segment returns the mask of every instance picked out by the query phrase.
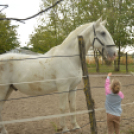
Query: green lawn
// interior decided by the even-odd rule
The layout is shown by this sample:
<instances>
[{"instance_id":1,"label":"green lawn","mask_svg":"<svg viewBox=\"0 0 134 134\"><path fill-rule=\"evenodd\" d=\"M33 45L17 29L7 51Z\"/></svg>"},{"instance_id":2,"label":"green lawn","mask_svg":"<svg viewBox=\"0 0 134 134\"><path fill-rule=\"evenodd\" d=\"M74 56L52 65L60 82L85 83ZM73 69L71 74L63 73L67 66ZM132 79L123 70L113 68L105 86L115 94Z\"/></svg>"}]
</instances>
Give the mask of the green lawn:
<instances>
[{"instance_id":1,"label":"green lawn","mask_svg":"<svg viewBox=\"0 0 134 134\"><path fill-rule=\"evenodd\" d=\"M100 65L100 71L98 72L102 73L115 72L115 71L114 70L114 65L106 66L108 65ZM91 73L96 73L96 65L93 64L91 65L88 64L87 67L88 65L88 72ZM126 73L126 65L120 65L120 72L116 72L117 73ZM128 67L128 72L134 72L134 65L133 64L129 64Z\"/></svg>"}]
</instances>

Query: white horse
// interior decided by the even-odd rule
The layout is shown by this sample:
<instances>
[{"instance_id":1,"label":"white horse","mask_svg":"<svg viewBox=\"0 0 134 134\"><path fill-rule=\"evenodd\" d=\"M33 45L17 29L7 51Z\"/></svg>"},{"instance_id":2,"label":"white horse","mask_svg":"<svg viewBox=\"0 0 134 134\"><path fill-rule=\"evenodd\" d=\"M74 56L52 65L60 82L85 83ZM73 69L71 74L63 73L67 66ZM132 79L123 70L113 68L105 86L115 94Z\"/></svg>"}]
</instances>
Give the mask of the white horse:
<instances>
[{"instance_id":1,"label":"white horse","mask_svg":"<svg viewBox=\"0 0 134 134\"><path fill-rule=\"evenodd\" d=\"M64 114L66 110L69 101L70 112L75 112L76 106L75 101L76 95L76 91L68 92L72 90L76 90L77 85L81 82L82 78L82 70L80 58L79 56L71 57L52 57L50 56L67 56L79 54L78 35L82 35L84 39L87 54L89 47L93 45L94 48L100 51L105 59L113 60L116 55L116 51L115 47L114 42L110 34L106 29L104 25L105 25L106 21L102 21L101 18L95 22L94 22L80 26L70 33L68 37L64 40L62 44L55 47L43 55L44 58L34 59L20 60L26 58L37 58L37 56L32 56L20 54L4 54L0 56L0 100L6 100L14 89L18 89L21 92L28 95L42 95L48 93L57 91L60 92L67 91L67 93L60 94L60 102L59 107L62 114ZM71 122L73 129L80 128L76 121L76 116L72 114L71 118ZM63 132L68 130L66 123L65 117L62 117L60 122ZM7 132L4 126L5 125L1 125L1 134L7 134ZM0 101L0 121L2 121L1 116L1 112L4 102L5 101ZM17 61L15 59L21 59ZM6 62L2 62L3 59ZM51 58L45 58L46 57L51 57Z\"/></svg>"}]
</instances>

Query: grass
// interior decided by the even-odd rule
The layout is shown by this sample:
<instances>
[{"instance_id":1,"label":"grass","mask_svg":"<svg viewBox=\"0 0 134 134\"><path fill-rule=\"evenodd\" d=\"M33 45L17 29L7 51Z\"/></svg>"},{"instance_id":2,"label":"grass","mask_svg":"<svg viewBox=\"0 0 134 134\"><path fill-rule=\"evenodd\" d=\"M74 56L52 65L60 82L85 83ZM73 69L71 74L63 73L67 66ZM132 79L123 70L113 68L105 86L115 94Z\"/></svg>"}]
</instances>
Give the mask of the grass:
<instances>
[{"instance_id":1,"label":"grass","mask_svg":"<svg viewBox=\"0 0 134 134\"><path fill-rule=\"evenodd\" d=\"M53 127L56 133L58 130L57 126L55 122L51 122L51 124Z\"/></svg>"},{"instance_id":2,"label":"grass","mask_svg":"<svg viewBox=\"0 0 134 134\"><path fill-rule=\"evenodd\" d=\"M87 65L88 65L88 69L89 73L96 73L96 68L95 59L94 58L86 57ZM102 65L103 64L99 64L100 68L99 66L100 72L99 70L100 73L115 72L114 69L114 65L108 66L104 64ZM121 57L120 60L120 65L121 63L120 67L120 71L116 71L116 73L126 73L126 57ZM133 56L128 56L127 60L128 68L128 72L134 72L134 58L131 57ZM101 59L99 56L98 60L99 58L99 63L101 63Z\"/></svg>"},{"instance_id":3,"label":"grass","mask_svg":"<svg viewBox=\"0 0 134 134\"><path fill-rule=\"evenodd\" d=\"M126 70L126 65L120 65L120 71L114 71L114 65L109 66L105 65L100 65L99 69L101 70L98 72L103 73L113 72L120 73L127 73ZM92 73L96 73L96 65L94 64L89 64L91 65L87 64L88 68L88 72L92 74ZM129 64L128 67L128 72L134 72L134 64Z\"/></svg>"}]
</instances>

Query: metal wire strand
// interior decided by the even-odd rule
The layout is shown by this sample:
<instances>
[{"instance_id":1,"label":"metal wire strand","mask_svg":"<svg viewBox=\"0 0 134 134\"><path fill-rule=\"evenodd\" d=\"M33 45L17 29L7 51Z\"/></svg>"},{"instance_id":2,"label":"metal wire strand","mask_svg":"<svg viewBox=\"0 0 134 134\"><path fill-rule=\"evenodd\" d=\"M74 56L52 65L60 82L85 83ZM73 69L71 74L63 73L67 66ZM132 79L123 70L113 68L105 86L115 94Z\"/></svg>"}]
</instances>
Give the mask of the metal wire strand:
<instances>
[{"instance_id":1,"label":"metal wire strand","mask_svg":"<svg viewBox=\"0 0 134 134\"><path fill-rule=\"evenodd\" d=\"M59 94L68 93L70 92L84 90L82 89L74 89L76 90L66 91L60 92L56 92L48 94L41 95L29 96L25 97L13 98L6 100L0 100L0 102L3 101L9 101L18 100L30 98L37 97L45 96L50 95L55 95ZM104 86L92 86L91 89L105 88L104 87ZM122 87L125 87L134 86L134 84L129 84L125 85L122 85ZM82 76L85 77L87 76ZM89 74L89 76L90 76L90 75Z\"/></svg>"},{"instance_id":2,"label":"metal wire strand","mask_svg":"<svg viewBox=\"0 0 134 134\"><path fill-rule=\"evenodd\" d=\"M39 57L30 58L16 59L12 59L0 60L0 62L4 62L17 61L21 61L30 60L43 59L51 58L55 58L68 57L75 57L80 55L77 54L75 55L66 55L68 56L64 55L65 56L62 55L56 56L42 57L43 56ZM22 53L22 55L23 55L23 54Z\"/></svg>"}]
</instances>

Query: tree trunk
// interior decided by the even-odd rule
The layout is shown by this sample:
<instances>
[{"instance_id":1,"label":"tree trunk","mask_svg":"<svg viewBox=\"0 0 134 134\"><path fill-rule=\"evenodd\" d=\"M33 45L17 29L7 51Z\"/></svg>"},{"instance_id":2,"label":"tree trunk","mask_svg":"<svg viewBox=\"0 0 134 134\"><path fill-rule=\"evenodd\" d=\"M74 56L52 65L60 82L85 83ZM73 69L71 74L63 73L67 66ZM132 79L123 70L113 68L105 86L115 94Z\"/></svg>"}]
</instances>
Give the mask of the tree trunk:
<instances>
[{"instance_id":1,"label":"tree trunk","mask_svg":"<svg viewBox=\"0 0 134 134\"><path fill-rule=\"evenodd\" d=\"M121 38L119 42L119 46L118 59L118 71L120 71L120 52L121 42ZM119 14L121 14L121 12L122 0L120 0L119 3ZM121 36L121 32L119 28L120 38ZM122 23L120 19L119 18L119 23Z\"/></svg>"},{"instance_id":2,"label":"tree trunk","mask_svg":"<svg viewBox=\"0 0 134 134\"><path fill-rule=\"evenodd\" d=\"M128 73L128 68L127 57L127 51L126 53L126 73Z\"/></svg>"},{"instance_id":3,"label":"tree trunk","mask_svg":"<svg viewBox=\"0 0 134 134\"><path fill-rule=\"evenodd\" d=\"M118 71L117 64L117 60L115 58L114 63L114 71Z\"/></svg>"},{"instance_id":4,"label":"tree trunk","mask_svg":"<svg viewBox=\"0 0 134 134\"><path fill-rule=\"evenodd\" d=\"M116 71L120 71L120 46L121 44L119 42L119 46L118 59L118 70Z\"/></svg>"},{"instance_id":5,"label":"tree trunk","mask_svg":"<svg viewBox=\"0 0 134 134\"><path fill-rule=\"evenodd\" d=\"M99 62L96 51L94 51L94 55L96 66L96 72L100 72L99 67Z\"/></svg>"}]
</instances>

